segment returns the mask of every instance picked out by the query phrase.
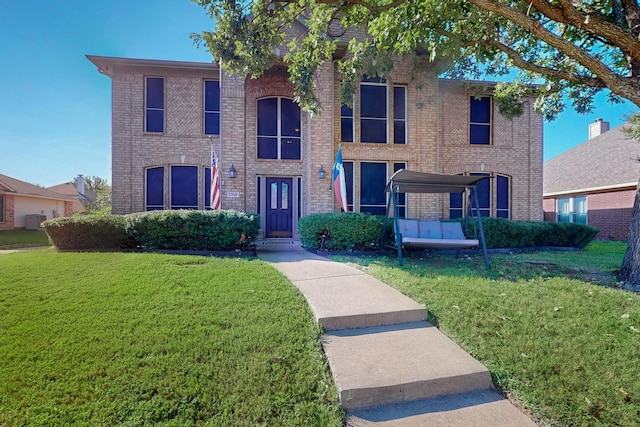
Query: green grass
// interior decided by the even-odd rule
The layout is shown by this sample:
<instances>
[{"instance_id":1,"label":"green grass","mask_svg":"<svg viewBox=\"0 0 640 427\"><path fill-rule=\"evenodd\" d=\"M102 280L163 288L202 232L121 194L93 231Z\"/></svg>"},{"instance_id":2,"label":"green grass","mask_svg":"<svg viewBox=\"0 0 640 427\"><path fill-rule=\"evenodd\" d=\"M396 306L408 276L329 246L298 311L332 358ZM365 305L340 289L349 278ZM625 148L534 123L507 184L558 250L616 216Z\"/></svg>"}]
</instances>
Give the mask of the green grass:
<instances>
[{"instance_id":1,"label":"green grass","mask_svg":"<svg viewBox=\"0 0 640 427\"><path fill-rule=\"evenodd\" d=\"M48 237L44 231L26 230L8 230L4 231L0 231L0 250L5 249L9 249L44 246L49 246Z\"/></svg>"},{"instance_id":2,"label":"green grass","mask_svg":"<svg viewBox=\"0 0 640 427\"><path fill-rule=\"evenodd\" d=\"M490 369L495 383L546 425L597 426L627 426L640 425L640 295L618 289L589 283L586 279L615 285L614 269L618 268L624 253L624 244L597 242L580 252L546 252L491 256L493 268L489 274L485 271L481 257L426 256L405 259L405 266L398 268L396 258L335 258L344 262L354 263L419 302L426 304L430 318L442 330Z\"/></svg>"},{"instance_id":3,"label":"green grass","mask_svg":"<svg viewBox=\"0 0 640 427\"><path fill-rule=\"evenodd\" d=\"M337 406L337 395L319 341L320 332L302 296L280 273L258 260L123 253L58 253L48 250L0 255L0 425L61 425L274 426L341 426L344 416Z\"/></svg>"}]
</instances>

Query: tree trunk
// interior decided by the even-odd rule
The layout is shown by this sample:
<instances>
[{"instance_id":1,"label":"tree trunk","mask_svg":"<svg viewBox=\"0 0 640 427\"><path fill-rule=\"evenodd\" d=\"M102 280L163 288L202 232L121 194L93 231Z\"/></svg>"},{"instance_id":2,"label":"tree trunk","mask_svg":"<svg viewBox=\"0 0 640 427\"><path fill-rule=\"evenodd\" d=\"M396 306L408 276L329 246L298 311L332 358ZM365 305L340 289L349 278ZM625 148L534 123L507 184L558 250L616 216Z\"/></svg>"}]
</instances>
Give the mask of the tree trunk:
<instances>
[{"instance_id":1,"label":"tree trunk","mask_svg":"<svg viewBox=\"0 0 640 427\"><path fill-rule=\"evenodd\" d=\"M620 279L628 285L640 286L640 182L639 180L636 190L634 205L632 211L632 217L627 248L620 271Z\"/></svg>"}]
</instances>

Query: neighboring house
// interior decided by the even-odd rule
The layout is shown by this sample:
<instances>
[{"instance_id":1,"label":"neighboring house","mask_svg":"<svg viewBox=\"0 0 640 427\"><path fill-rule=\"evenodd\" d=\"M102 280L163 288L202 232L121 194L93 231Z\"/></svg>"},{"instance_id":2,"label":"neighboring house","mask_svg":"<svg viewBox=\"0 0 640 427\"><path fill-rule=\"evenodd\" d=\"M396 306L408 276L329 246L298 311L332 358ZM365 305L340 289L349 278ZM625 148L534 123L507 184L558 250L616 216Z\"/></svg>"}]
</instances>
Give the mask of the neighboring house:
<instances>
[{"instance_id":1,"label":"neighboring house","mask_svg":"<svg viewBox=\"0 0 640 427\"><path fill-rule=\"evenodd\" d=\"M72 215L73 198L65 195L0 174L0 230L8 230L19 228L37 229L43 220Z\"/></svg>"},{"instance_id":2,"label":"neighboring house","mask_svg":"<svg viewBox=\"0 0 640 427\"><path fill-rule=\"evenodd\" d=\"M93 190L89 188L85 181L83 176L79 175L75 185L73 182L69 182L50 187L48 189L55 192L68 196L74 199L72 206L71 213L84 212L87 205L96 201L97 196Z\"/></svg>"},{"instance_id":3,"label":"neighboring house","mask_svg":"<svg viewBox=\"0 0 640 427\"><path fill-rule=\"evenodd\" d=\"M384 215L386 203L385 182L399 168L432 173L486 175L478 190L483 214L521 220L542 220L542 117L533 111L533 99L526 101L524 114L512 121L500 115L491 95L492 83L437 79L436 70L427 69L413 78L413 58L398 59L388 80L364 79L356 92L353 109L340 104L336 62L326 62L317 72L316 94L324 111L315 117L303 112L294 101L286 66L278 62L258 80L229 75L214 63L204 63L87 56L112 82L112 211L117 214L159 209L209 209L211 148L215 149L221 174L222 208L261 213L262 237L297 237L297 220L304 215L338 211L332 191L332 168L338 147L341 143L347 180L349 210ZM446 218L462 216L465 206L461 196L409 195L402 198L401 214L415 218ZM486 87L483 97L473 97L478 87Z\"/></svg>"},{"instance_id":4,"label":"neighboring house","mask_svg":"<svg viewBox=\"0 0 640 427\"><path fill-rule=\"evenodd\" d=\"M609 123L598 119L589 128L589 140L549 160L544 163L544 217L546 221L575 222L591 225L600 230L596 238L602 240L628 240L629 230L636 188L640 174L640 163L638 159L640 152L640 143L627 137L622 130L623 126L609 130Z\"/></svg>"}]
</instances>

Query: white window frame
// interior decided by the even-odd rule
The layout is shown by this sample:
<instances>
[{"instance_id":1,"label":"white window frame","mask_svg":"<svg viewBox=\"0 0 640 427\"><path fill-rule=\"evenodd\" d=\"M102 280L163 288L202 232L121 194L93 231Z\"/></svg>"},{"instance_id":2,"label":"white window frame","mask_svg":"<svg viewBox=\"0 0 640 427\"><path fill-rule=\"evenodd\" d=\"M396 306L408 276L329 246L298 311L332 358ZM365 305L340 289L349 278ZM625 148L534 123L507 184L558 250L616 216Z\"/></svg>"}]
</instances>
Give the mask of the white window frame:
<instances>
[{"instance_id":1,"label":"white window frame","mask_svg":"<svg viewBox=\"0 0 640 427\"><path fill-rule=\"evenodd\" d=\"M166 116L165 112L166 108L166 80L164 76L149 75L144 78L144 133L159 134L164 133L166 128ZM162 79L163 95L163 103L162 108L152 107L147 106L148 82L150 78L155 79ZM163 119L162 120L162 131L152 131L148 130L147 115L147 111L161 111Z\"/></svg>"},{"instance_id":2,"label":"white window frame","mask_svg":"<svg viewBox=\"0 0 640 427\"><path fill-rule=\"evenodd\" d=\"M283 136L282 133L282 109L281 102L283 98L295 102L293 98L282 96L266 96L256 100L256 142L256 158L259 160L274 160L297 161L303 160L303 149L302 132L303 118L302 111L300 108L300 124L301 128L299 137ZM257 133L258 125L258 119L259 115L258 112L259 106L258 108L259 101L274 98L277 100L277 129L276 131L277 135L261 135ZM258 141L260 137L271 138L276 138L277 142L277 157L273 159L262 158L258 157ZM298 138L300 141L300 159L282 159L282 140L289 138Z\"/></svg>"},{"instance_id":3,"label":"white window frame","mask_svg":"<svg viewBox=\"0 0 640 427\"><path fill-rule=\"evenodd\" d=\"M385 115L384 119L375 117L365 117L362 115L362 111L360 108L360 115L359 119L360 129L360 135L359 142L369 144L373 143L374 144L389 144L389 96L390 98L389 90L389 86L387 82L374 82L360 81L360 104L362 107L362 86L383 86L385 89ZM386 125L385 136L385 141L381 141L365 142L362 141L362 119L369 120L377 120L379 121L384 120Z\"/></svg>"},{"instance_id":4,"label":"white window frame","mask_svg":"<svg viewBox=\"0 0 640 427\"><path fill-rule=\"evenodd\" d=\"M555 216L556 222L567 222L572 223L576 222L576 216L581 214L585 214L585 225L589 225L588 210L588 200L587 195L581 195L579 196L561 197L556 200L555 212ZM566 201L569 209L568 212L560 212L560 203ZM581 200L584 200L584 212L580 212L576 210L576 208ZM569 221L560 221L560 216L564 214L565 215L569 215Z\"/></svg>"},{"instance_id":5,"label":"white window frame","mask_svg":"<svg viewBox=\"0 0 640 427\"><path fill-rule=\"evenodd\" d=\"M408 89L406 85L394 85L393 87L394 95L393 93L394 103L394 115L393 119L394 127L394 139L393 143L400 145L406 145L408 142ZM405 117L402 119L396 119L395 116L396 107L395 104L395 88L401 88L404 92L404 107ZM403 122L404 126L404 143L396 143L395 140L396 137L395 132L395 122Z\"/></svg>"}]
</instances>

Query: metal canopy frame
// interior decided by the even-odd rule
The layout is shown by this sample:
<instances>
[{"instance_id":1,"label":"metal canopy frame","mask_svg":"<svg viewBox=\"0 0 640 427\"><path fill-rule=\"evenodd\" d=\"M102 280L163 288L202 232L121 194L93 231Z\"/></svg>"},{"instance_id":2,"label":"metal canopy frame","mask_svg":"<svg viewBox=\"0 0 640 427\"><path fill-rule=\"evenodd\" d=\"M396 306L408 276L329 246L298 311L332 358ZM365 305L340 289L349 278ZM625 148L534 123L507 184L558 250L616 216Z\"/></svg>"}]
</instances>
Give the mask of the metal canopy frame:
<instances>
[{"instance_id":1,"label":"metal canopy frame","mask_svg":"<svg viewBox=\"0 0 640 427\"><path fill-rule=\"evenodd\" d=\"M390 194L387 204L382 233L380 241L379 250L384 246L385 235L391 208L393 209L393 222L395 241L398 254L399 265L403 265L402 248L402 242L400 237L398 221L398 198L400 193L460 193L467 192L468 198L467 208L464 220L464 229L466 229L469 217L474 217L474 207L477 220L477 229L474 222L474 233L481 243L486 268L490 270L490 265L476 191L477 183L486 177L480 176L446 175L440 174L425 173L400 169L390 178L384 191Z\"/></svg>"}]
</instances>

